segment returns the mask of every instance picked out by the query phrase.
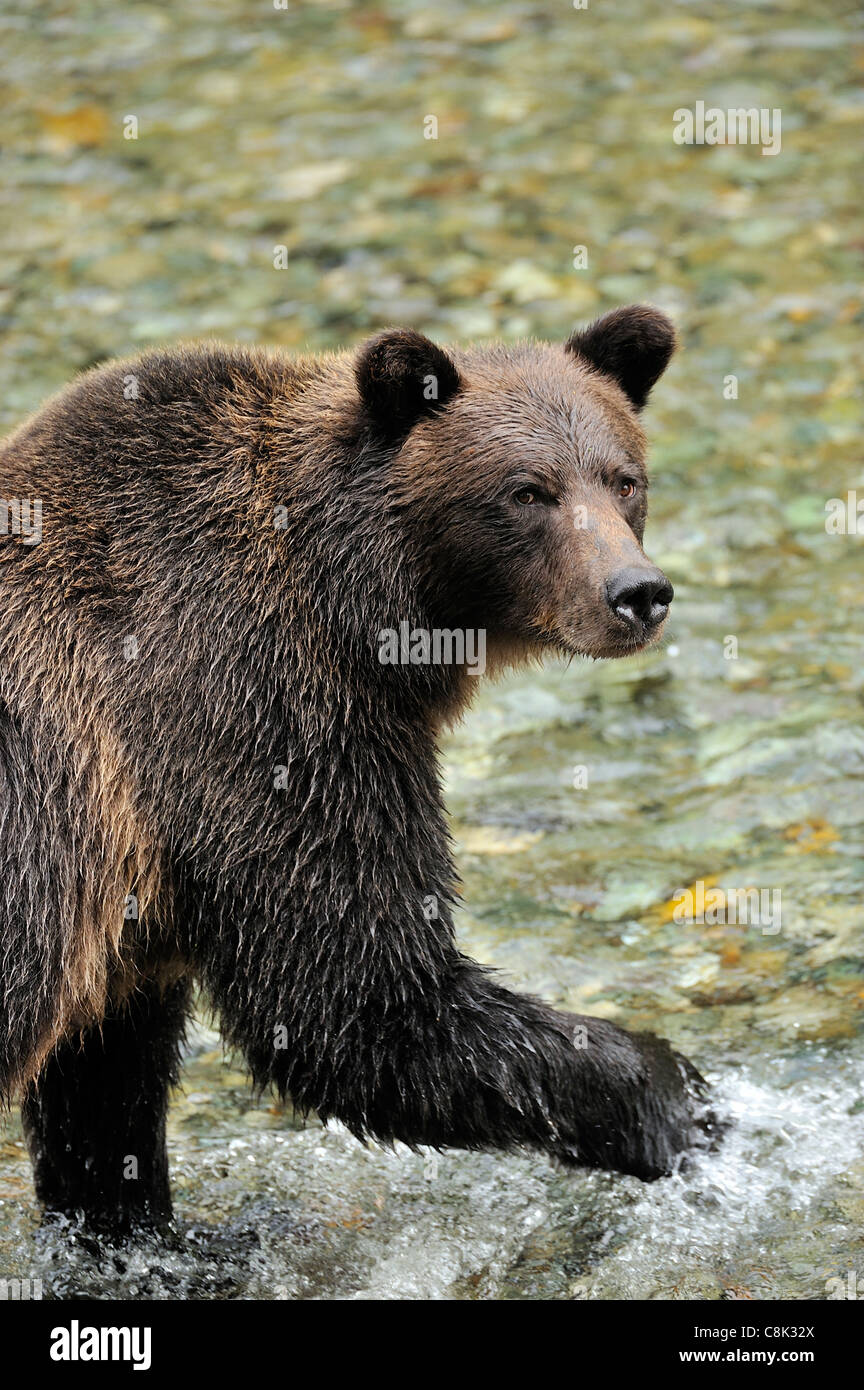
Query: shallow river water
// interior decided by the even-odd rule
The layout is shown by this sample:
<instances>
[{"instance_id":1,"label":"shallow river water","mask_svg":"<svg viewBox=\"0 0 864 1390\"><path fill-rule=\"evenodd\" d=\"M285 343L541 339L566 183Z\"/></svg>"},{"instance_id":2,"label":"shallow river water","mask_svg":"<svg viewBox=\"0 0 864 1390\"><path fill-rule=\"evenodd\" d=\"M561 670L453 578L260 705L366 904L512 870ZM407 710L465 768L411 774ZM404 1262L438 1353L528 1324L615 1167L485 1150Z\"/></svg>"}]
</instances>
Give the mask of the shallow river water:
<instances>
[{"instance_id":1,"label":"shallow river water","mask_svg":"<svg viewBox=\"0 0 864 1390\"><path fill-rule=\"evenodd\" d=\"M852 5L671 4L625 0L579 12L547 4L318 4L271 12L241 0L175 8L47 2L41 37L27 5L6 4L2 21L6 195L0 215L1 416L9 428L83 365L154 342L205 335L318 349L349 342L396 320L444 339L558 337L612 304L650 298L676 315L683 347L646 415L654 477L646 547L676 585L671 629L663 648L628 664L551 666L486 687L445 747L448 794L467 904L458 922L465 949L552 1002L665 1034L706 1072L732 1125L721 1150L660 1183L554 1169L540 1156L386 1153L257 1099L202 1011L168 1125L178 1224L174 1240L105 1248L68 1229L41 1233L17 1119L0 1131L0 1277L41 1279L45 1295L108 1298L825 1298L852 1278L864 1289L864 794L862 536L826 531L826 501L864 487L861 459L859 178L864 42ZM671 112L699 101L783 109L782 153L675 145ZM677 890L758 890L772 909L756 923L676 921ZM425 114L438 113L439 140L423 140ZM137 142L122 137L127 114L141 118ZM287 270L273 269L275 244L288 247ZM573 246L585 244L588 268L573 269Z\"/></svg>"}]
</instances>

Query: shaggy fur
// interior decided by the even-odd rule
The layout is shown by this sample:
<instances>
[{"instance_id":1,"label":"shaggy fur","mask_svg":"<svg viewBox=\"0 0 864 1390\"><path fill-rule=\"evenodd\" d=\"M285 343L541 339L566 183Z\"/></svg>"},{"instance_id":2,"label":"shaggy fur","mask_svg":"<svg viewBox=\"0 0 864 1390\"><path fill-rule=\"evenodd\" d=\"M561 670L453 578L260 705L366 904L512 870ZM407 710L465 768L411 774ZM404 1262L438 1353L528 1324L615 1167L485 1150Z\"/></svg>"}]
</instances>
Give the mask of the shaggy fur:
<instances>
[{"instance_id":1,"label":"shaggy fur","mask_svg":"<svg viewBox=\"0 0 864 1390\"><path fill-rule=\"evenodd\" d=\"M90 371L47 405L0 450L0 495L43 501L42 541L0 535L0 1094L22 1094L40 1196L48 1207L123 1224L169 1212L163 1121L191 980L198 979L257 1081L363 1136L472 1148L530 1145L568 1161L657 1177L700 1135L697 1074L663 1043L598 1020L578 1020L504 988L455 948L451 916L456 887L437 769L436 731L464 709L478 683L456 666L380 665L380 628L484 627L493 668L548 650L617 656L654 636L627 626L605 600L605 583L623 565L647 565L639 543L644 522L644 439L634 411L671 352L671 326L653 310L611 324L612 344L605 354L603 322L566 346L540 344L446 352L414 333L393 331L352 352L294 362L274 353L209 345L155 352ZM138 1157L138 1179L120 1179L129 1154ZM575 1024L587 1026L587 1046L573 1046Z\"/></svg>"}]
</instances>

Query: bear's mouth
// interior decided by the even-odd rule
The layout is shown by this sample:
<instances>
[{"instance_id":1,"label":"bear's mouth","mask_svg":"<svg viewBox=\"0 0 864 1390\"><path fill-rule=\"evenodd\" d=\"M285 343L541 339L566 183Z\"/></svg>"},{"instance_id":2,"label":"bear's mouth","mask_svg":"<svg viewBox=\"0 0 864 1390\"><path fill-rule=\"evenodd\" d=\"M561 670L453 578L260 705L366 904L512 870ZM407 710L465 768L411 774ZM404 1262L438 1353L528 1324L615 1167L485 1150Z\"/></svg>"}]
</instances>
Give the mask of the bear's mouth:
<instances>
[{"instance_id":1,"label":"bear's mouth","mask_svg":"<svg viewBox=\"0 0 864 1390\"><path fill-rule=\"evenodd\" d=\"M596 655L597 659L619 659L639 654L656 645L657 639L656 634L652 634L640 639L632 635L628 638L610 643L607 648L590 654Z\"/></svg>"},{"instance_id":2,"label":"bear's mouth","mask_svg":"<svg viewBox=\"0 0 864 1390\"><path fill-rule=\"evenodd\" d=\"M635 628L620 620L613 625L604 625L605 631L589 635L579 630L561 633L560 644L563 654L570 656L578 655L597 660L604 659L620 659L639 654L658 645L665 627L665 620L655 625L641 624Z\"/></svg>"},{"instance_id":3,"label":"bear's mouth","mask_svg":"<svg viewBox=\"0 0 864 1390\"><path fill-rule=\"evenodd\" d=\"M578 656L598 660L612 660L637 655L657 645L661 640L666 624L666 615L656 621L645 622L631 613L625 618L607 610L596 609L563 619L549 610L533 620L525 654L532 650L537 655L554 652L567 659Z\"/></svg>"}]
</instances>

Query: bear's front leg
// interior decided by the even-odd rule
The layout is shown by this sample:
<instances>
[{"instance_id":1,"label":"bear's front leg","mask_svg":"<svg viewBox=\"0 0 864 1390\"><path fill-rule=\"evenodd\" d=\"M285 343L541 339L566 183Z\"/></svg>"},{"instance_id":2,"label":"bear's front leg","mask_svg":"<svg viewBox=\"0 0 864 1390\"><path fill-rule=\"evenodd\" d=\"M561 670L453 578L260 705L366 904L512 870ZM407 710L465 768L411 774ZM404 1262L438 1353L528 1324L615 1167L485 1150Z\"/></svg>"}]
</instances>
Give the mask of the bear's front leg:
<instances>
[{"instance_id":1,"label":"bear's front leg","mask_svg":"<svg viewBox=\"0 0 864 1390\"><path fill-rule=\"evenodd\" d=\"M250 983L264 978L264 964L255 960L263 938L253 937L245 947L246 982L235 969L229 990L217 999L230 1037L244 1049L259 1083L272 1082L302 1109L344 1122L357 1136L466 1149L532 1147L573 1165L613 1169L651 1180L672 1172L688 1149L708 1146L717 1127L702 1098L704 1084L695 1069L661 1040L646 1034L632 1034L605 1021L560 1013L536 999L504 989L476 964L454 953L434 980L387 978L394 961L369 957L346 974L335 968L344 983L313 994L316 1010L306 994L310 981L289 961L282 997ZM329 956L331 971L339 952Z\"/></svg>"},{"instance_id":2,"label":"bear's front leg","mask_svg":"<svg viewBox=\"0 0 864 1390\"><path fill-rule=\"evenodd\" d=\"M389 1088L379 1083L365 1120L372 1133L414 1142L474 1148L526 1146L542 1149L567 1164L616 1170L650 1181L674 1172L687 1152L712 1145L720 1130L704 1099L705 1083L694 1067L663 1040L649 1034L633 1034L607 1021L557 1012L543 1002L502 988L474 963L463 959L438 1004L435 1019L407 1018L389 1029L393 1066L388 1070L378 1054L373 1064L379 1079L391 1073Z\"/></svg>"},{"instance_id":3,"label":"bear's front leg","mask_svg":"<svg viewBox=\"0 0 864 1390\"><path fill-rule=\"evenodd\" d=\"M660 1039L626 1032L603 1020L576 1018L507 988L457 950L452 919L452 874L446 829L418 734L417 757L408 764L375 759L376 774L359 779L366 799L348 811L331 789L342 785L341 765L334 757L315 780L315 794L329 794L317 810L310 798L288 824L312 825L308 843L292 843L264 859L251 853L230 875L190 884L189 903L208 905L191 920L185 951L210 994L227 1040L243 1051L260 1086L272 1084L301 1110L342 1121L356 1136L469 1149L531 1147L568 1162L655 1178L674 1170L680 1154L709 1141L714 1121L706 1113L699 1074ZM356 769L370 766L367 742L355 749ZM320 832L330 819L332 834Z\"/></svg>"},{"instance_id":4,"label":"bear's front leg","mask_svg":"<svg viewBox=\"0 0 864 1390\"><path fill-rule=\"evenodd\" d=\"M560 1013L536 999L503 989L472 961L461 961L451 990L445 991L434 1022L428 1019L421 1035L396 1045L396 1073L388 1100L392 1109L389 1127L386 1112L379 1110L369 1124L373 1132L417 1142L473 1148L521 1145L542 1149L568 1164L614 1170L652 1180L674 1172L688 1151L711 1147L721 1130L705 1102L705 1083L695 1068L665 1041L649 1034L633 1034L604 1020ZM390 1031L395 1045L399 1028Z\"/></svg>"},{"instance_id":5,"label":"bear's front leg","mask_svg":"<svg viewBox=\"0 0 864 1390\"><path fill-rule=\"evenodd\" d=\"M150 983L138 988L124 1004L110 1004L102 1024L59 1044L26 1094L22 1114L33 1165L37 1197L47 1211L82 1217L89 1227L119 1235L137 1226L157 1226L171 1217L165 1126L169 1088L176 1080L178 1049L188 1008L189 986L182 980L162 991Z\"/></svg>"}]
</instances>

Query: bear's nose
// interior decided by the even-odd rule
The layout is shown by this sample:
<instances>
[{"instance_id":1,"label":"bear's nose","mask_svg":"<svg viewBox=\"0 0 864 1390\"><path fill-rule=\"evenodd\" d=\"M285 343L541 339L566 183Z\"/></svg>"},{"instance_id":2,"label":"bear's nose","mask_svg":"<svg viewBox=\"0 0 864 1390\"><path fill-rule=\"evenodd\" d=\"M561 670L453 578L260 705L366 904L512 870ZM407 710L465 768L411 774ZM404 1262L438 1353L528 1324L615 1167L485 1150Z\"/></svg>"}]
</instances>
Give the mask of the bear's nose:
<instances>
[{"instance_id":1,"label":"bear's nose","mask_svg":"<svg viewBox=\"0 0 864 1390\"><path fill-rule=\"evenodd\" d=\"M674 595L673 587L662 571L654 567L642 566L628 566L618 572L607 581L606 590L608 603L615 613L635 629L641 624L648 628L657 626L665 617Z\"/></svg>"}]
</instances>

